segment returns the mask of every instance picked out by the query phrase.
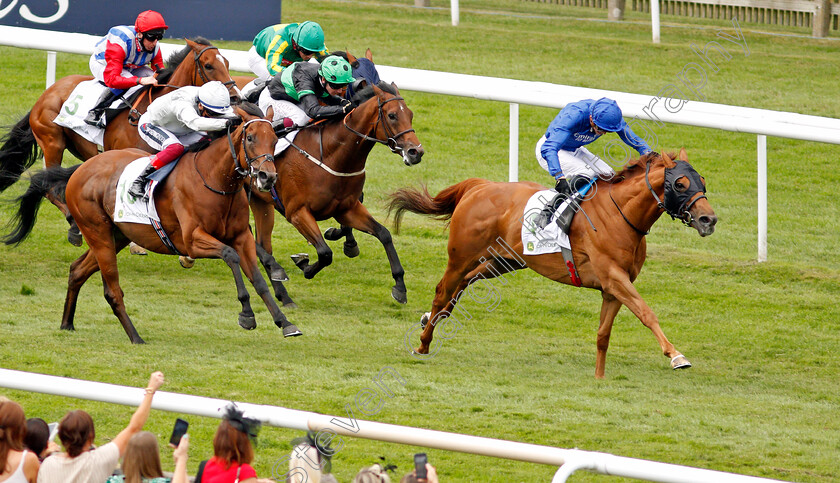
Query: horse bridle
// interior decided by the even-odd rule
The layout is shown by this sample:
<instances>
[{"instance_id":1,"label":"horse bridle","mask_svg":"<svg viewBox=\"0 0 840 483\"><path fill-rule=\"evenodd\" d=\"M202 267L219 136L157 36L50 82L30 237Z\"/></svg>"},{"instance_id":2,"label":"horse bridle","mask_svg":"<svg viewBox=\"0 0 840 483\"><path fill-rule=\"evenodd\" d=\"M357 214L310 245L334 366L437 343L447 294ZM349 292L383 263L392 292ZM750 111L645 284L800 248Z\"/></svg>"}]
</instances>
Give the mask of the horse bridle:
<instances>
[{"instance_id":1,"label":"horse bridle","mask_svg":"<svg viewBox=\"0 0 840 483\"><path fill-rule=\"evenodd\" d=\"M193 78L193 84L198 85L196 78L196 76L200 77L202 83L206 83L212 80L207 74L203 64L200 59L201 55L206 51L212 49L219 50L218 47L212 46L207 46L198 52L194 52L194 62L196 67L195 72ZM236 83L232 79L222 84L229 88Z\"/></svg>"},{"instance_id":2,"label":"horse bridle","mask_svg":"<svg viewBox=\"0 0 840 483\"><path fill-rule=\"evenodd\" d=\"M416 131L412 128L393 134L387 123L384 120L384 115L383 106L390 101L399 101L404 99L398 95L383 101L377 97L378 107L378 117L376 122L373 127L372 131L375 132L379 124L381 123L388 137L386 140L381 140L355 130L348 125L347 122L350 116L356 109L352 110L343 118L343 123L346 128L363 139L379 143L387 146L393 152L404 156L404 152L403 148L399 147L396 139L403 135L412 132Z\"/></svg>"},{"instance_id":3,"label":"horse bridle","mask_svg":"<svg viewBox=\"0 0 840 483\"><path fill-rule=\"evenodd\" d=\"M657 206L674 219L678 219L688 227L694 220L689 210L699 200L705 198L705 189L701 189L689 194L677 193L673 183L678 179L685 176L703 186L698 173L685 161L675 160L678 165L673 168L665 168L664 195L664 200L661 200L655 192L649 180L649 173L652 160L648 159L645 170L645 181L650 192L657 203ZM616 207L626 223L642 236L646 236L649 232L639 229L628 219L612 196L612 185L610 185L610 197ZM678 203L676 209L672 208Z\"/></svg>"},{"instance_id":4,"label":"horse bridle","mask_svg":"<svg viewBox=\"0 0 840 483\"><path fill-rule=\"evenodd\" d=\"M263 119L253 119L244 123L242 127L242 147L245 157L247 168L240 167L240 163L237 154L232 138L232 133L229 126L226 134L229 142L229 147L233 160L235 173L243 178L247 176L254 177L260 170L263 164L267 162L273 162L274 158L272 153L266 153L252 158L248 152L246 141L246 130L249 125L256 122L266 122L271 125L270 121ZM230 192L216 189L208 185L202 174L199 170L194 156L194 162L196 170L203 181L205 187L217 194L224 195L232 195L237 193L243 189L244 185L240 185L238 189ZM255 168L253 163L261 158L266 158Z\"/></svg>"}]
</instances>

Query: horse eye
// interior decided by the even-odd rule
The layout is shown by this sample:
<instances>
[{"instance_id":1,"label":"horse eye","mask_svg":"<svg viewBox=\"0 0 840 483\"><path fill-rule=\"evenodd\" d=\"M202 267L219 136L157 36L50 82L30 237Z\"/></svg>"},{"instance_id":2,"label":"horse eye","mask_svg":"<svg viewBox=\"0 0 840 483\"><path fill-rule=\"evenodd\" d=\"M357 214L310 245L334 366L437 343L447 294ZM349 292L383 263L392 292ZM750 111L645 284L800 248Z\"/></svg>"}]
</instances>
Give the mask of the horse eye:
<instances>
[{"instance_id":1,"label":"horse eye","mask_svg":"<svg viewBox=\"0 0 840 483\"><path fill-rule=\"evenodd\" d=\"M397 115L394 113L389 113L388 116L391 121L396 121L397 119Z\"/></svg>"},{"instance_id":2,"label":"horse eye","mask_svg":"<svg viewBox=\"0 0 840 483\"><path fill-rule=\"evenodd\" d=\"M681 181L679 180L678 180L673 183L678 192L685 192L688 188L688 186Z\"/></svg>"},{"instance_id":3,"label":"horse eye","mask_svg":"<svg viewBox=\"0 0 840 483\"><path fill-rule=\"evenodd\" d=\"M248 134L246 137L246 138L249 143L254 141L254 136L252 134Z\"/></svg>"},{"instance_id":4,"label":"horse eye","mask_svg":"<svg viewBox=\"0 0 840 483\"><path fill-rule=\"evenodd\" d=\"M205 65L205 69L210 70L214 69L213 68L212 64L208 63L206 64Z\"/></svg>"}]
</instances>

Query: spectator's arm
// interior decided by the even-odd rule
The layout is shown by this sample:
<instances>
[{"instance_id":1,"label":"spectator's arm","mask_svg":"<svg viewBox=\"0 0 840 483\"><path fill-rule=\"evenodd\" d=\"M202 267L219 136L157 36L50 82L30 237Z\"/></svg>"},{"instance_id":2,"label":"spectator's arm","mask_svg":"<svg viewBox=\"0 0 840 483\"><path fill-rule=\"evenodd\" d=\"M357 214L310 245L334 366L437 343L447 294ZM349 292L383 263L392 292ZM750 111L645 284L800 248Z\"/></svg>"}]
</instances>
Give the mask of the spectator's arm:
<instances>
[{"instance_id":1,"label":"spectator's arm","mask_svg":"<svg viewBox=\"0 0 840 483\"><path fill-rule=\"evenodd\" d=\"M146 387L144 397L141 403L131 418L128 426L117 435L113 441L119 449L120 457L124 454L126 448L130 437L142 429L149 415L152 401L155 392L160 388L164 381L164 377L163 373L158 371L153 373L150 378L148 386Z\"/></svg>"},{"instance_id":2,"label":"spectator's arm","mask_svg":"<svg viewBox=\"0 0 840 483\"><path fill-rule=\"evenodd\" d=\"M171 483L188 483L187 468L189 441L189 435L185 433L182 437L178 446L175 450L173 454L175 461L175 469Z\"/></svg>"}]
</instances>

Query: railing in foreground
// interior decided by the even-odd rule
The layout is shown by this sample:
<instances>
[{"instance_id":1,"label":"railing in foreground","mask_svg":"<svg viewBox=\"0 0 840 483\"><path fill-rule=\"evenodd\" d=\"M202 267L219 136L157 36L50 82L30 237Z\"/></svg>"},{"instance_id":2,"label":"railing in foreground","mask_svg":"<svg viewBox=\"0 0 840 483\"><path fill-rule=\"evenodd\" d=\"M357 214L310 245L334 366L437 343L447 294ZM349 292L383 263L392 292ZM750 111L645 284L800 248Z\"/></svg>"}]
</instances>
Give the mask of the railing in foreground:
<instances>
[{"instance_id":1,"label":"railing in foreground","mask_svg":"<svg viewBox=\"0 0 840 483\"><path fill-rule=\"evenodd\" d=\"M565 449L438 431L360 420L342 421L339 417L279 407L236 402L250 416L258 419L267 425L305 431L328 430L341 435L536 463L560 467L551 482L562 483L576 470L585 470L597 473L667 483L751 483L780 481L617 456L605 453ZM144 389L5 369L0 369L0 387L138 407L144 396ZM160 410L216 418L221 418L228 400L159 391L154 397L152 408Z\"/></svg>"}]
</instances>

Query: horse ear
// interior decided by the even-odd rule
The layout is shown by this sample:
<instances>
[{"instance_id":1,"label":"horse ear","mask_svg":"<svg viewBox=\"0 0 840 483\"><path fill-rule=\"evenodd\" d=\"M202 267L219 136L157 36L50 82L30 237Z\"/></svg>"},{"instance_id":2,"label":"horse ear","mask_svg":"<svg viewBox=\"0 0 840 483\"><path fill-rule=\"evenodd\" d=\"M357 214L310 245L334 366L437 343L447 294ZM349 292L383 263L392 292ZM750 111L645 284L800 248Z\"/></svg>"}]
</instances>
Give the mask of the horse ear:
<instances>
[{"instance_id":1,"label":"horse ear","mask_svg":"<svg viewBox=\"0 0 840 483\"><path fill-rule=\"evenodd\" d=\"M268 121L273 121L274 113L274 111L273 106L270 106L267 110L265 114L265 119L270 120Z\"/></svg>"},{"instance_id":2,"label":"horse ear","mask_svg":"<svg viewBox=\"0 0 840 483\"><path fill-rule=\"evenodd\" d=\"M353 63L357 61L357 58L350 52L349 48L345 50L347 57L348 62L352 64Z\"/></svg>"},{"instance_id":3,"label":"horse ear","mask_svg":"<svg viewBox=\"0 0 840 483\"><path fill-rule=\"evenodd\" d=\"M679 152L677 159L680 160L688 162L687 152L686 151L684 147L682 147Z\"/></svg>"},{"instance_id":4,"label":"horse ear","mask_svg":"<svg viewBox=\"0 0 840 483\"><path fill-rule=\"evenodd\" d=\"M186 38L184 38L185 41L188 46L195 50L197 46L198 45L194 42Z\"/></svg>"},{"instance_id":5,"label":"horse ear","mask_svg":"<svg viewBox=\"0 0 840 483\"><path fill-rule=\"evenodd\" d=\"M396 94L399 95L399 90L394 82L391 82L391 86L392 86Z\"/></svg>"},{"instance_id":6,"label":"horse ear","mask_svg":"<svg viewBox=\"0 0 840 483\"><path fill-rule=\"evenodd\" d=\"M365 58L366 58L372 62L373 60L372 56L372 52L370 48L367 48L365 54Z\"/></svg>"}]
</instances>

